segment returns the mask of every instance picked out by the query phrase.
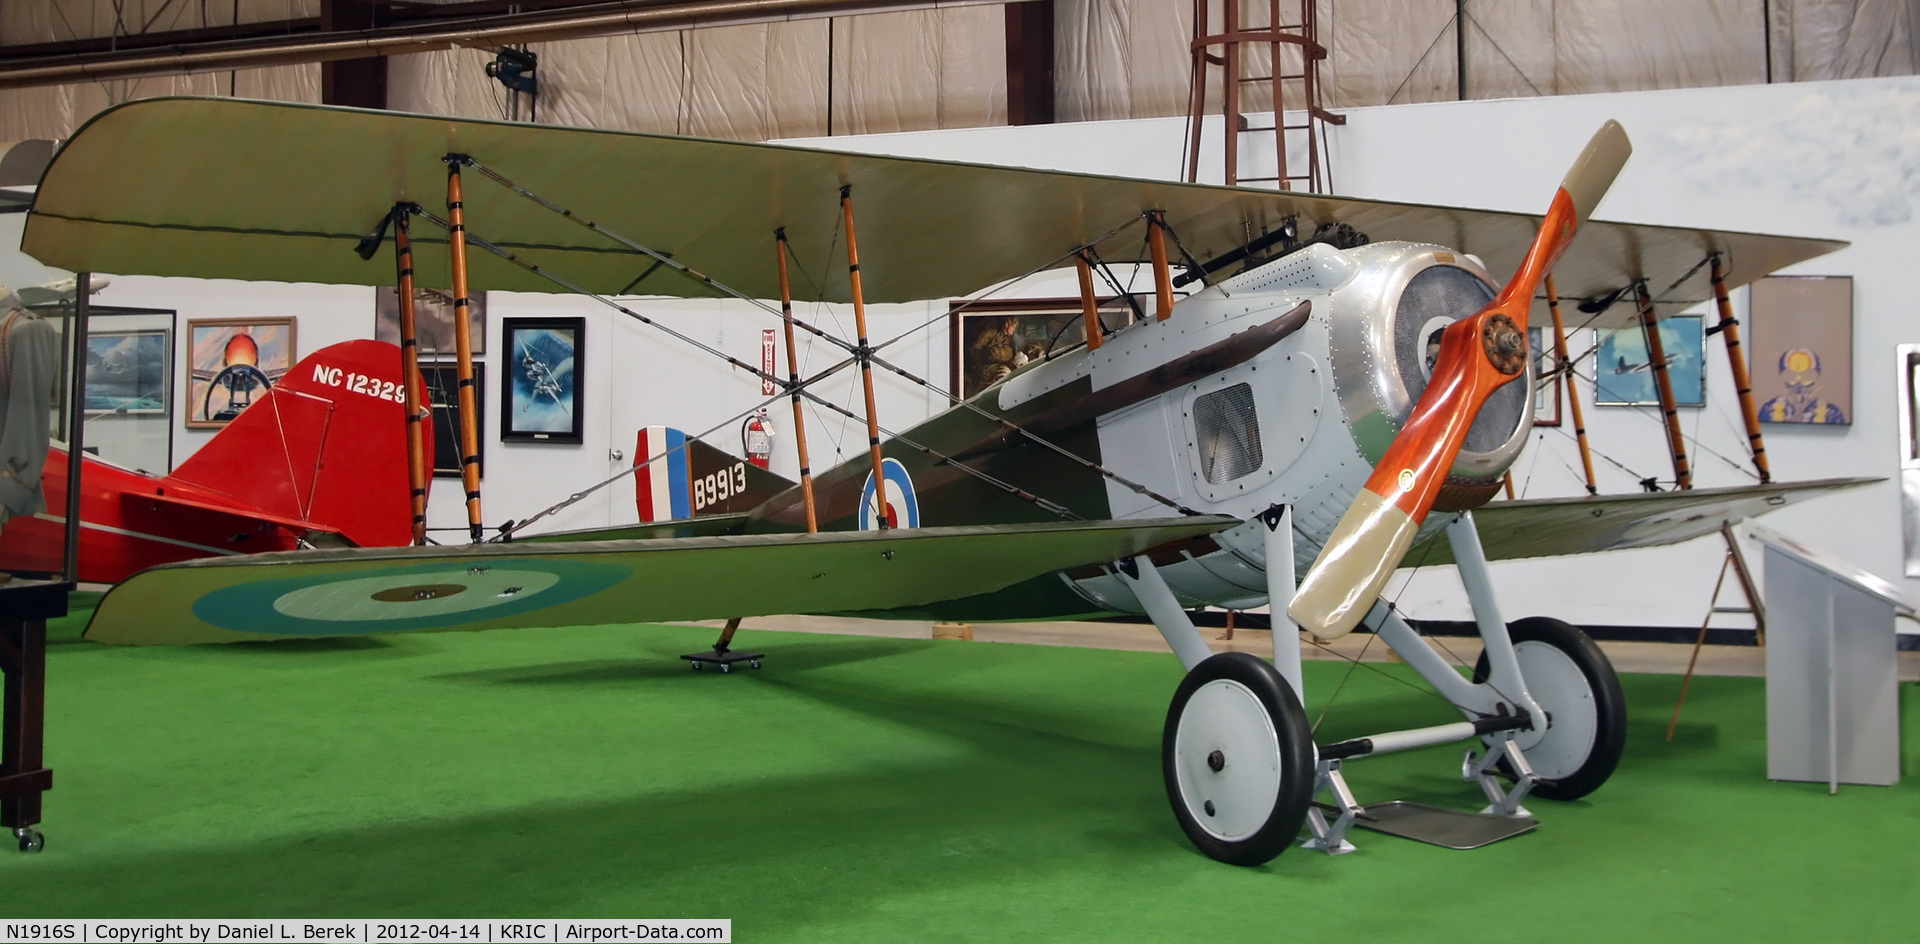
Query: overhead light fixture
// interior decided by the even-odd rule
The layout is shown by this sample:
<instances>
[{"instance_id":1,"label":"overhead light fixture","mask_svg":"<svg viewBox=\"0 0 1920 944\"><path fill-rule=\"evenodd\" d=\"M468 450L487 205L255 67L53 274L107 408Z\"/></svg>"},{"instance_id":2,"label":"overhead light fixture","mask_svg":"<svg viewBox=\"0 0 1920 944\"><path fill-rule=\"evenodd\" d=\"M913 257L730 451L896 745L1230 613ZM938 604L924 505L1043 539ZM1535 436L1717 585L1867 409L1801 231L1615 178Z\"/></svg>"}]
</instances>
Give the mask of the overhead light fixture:
<instances>
[{"instance_id":1,"label":"overhead light fixture","mask_svg":"<svg viewBox=\"0 0 1920 944\"><path fill-rule=\"evenodd\" d=\"M485 73L498 81L509 90L533 95L537 94L537 79L536 74L538 55L530 51L503 46L497 53L495 59L485 65Z\"/></svg>"}]
</instances>

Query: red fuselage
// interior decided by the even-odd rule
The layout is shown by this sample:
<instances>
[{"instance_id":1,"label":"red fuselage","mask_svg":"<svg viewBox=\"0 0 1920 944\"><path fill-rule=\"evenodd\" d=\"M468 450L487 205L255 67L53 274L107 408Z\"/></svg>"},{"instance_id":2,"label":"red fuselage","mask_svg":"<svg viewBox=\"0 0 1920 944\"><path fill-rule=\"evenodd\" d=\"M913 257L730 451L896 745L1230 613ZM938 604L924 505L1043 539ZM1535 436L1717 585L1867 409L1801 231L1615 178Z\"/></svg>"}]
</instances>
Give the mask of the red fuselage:
<instances>
[{"instance_id":1,"label":"red fuselage","mask_svg":"<svg viewBox=\"0 0 1920 944\"><path fill-rule=\"evenodd\" d=\"M81 486L80 581L115 583L148 566L200 557L292 549L298 539L291 528L255 517L257 511L218 492L183 482L123 468L88 456L83 461ZM66 496L69 457L63 446L51 448L42 481L48 507L42 513L12 518L0 530L0 571L59 573L64 569ZM193 505L159 501L171 497Z\"/></svg>"}]
</instances>

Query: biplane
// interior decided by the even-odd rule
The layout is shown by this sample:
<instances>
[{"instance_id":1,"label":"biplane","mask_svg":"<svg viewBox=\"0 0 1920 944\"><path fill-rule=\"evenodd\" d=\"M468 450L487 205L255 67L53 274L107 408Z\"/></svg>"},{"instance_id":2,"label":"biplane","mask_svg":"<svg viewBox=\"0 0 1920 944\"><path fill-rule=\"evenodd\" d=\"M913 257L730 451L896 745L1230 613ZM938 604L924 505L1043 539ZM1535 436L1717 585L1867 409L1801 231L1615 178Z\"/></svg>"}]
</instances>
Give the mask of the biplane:
<instances>
[{"instance_id":1,"label":"biplane","mask_svg":"<svg viewBox=\"0 0 1920 944\"><path fill-rule=\"evenodd\" d=\"M1677 309L1840 246L1837 242L1589 220L1631 150L1624 130L1609 122L1577 157L1544 217L716 141L222 99L154 99L109 108L77 133L48 168L25 231L26 252L76 271L367 284L446 287L463 308L470 288L576 292L776 384L777 393L741 412L808 399L865 423L870 447L857 459L813 474L799 425L800 478L753 503L631 528L538 534L537 521L485 524L469 423L461 442L471 545L317 549L171 563L136 573L103 598L86 634L108 644L178 644L472 628L728 618L720 659L739 617L800 612L979 620L1146 613L1187 670L1166 717L1161 767L1176 819L1200 850L1227 863L1264 863L1295 842L1338 853L1363 809L1345 784L1343 761L1451 741L1478 744L1463 774L1485 790L1493 819L1526 822L1525 800L1582 798L1605 783L1622 753L1626 715L1614 669L1579 629L1545 616L1507 622L1487 561L1679 542L1851 480L1488 504L1529 437L1533 377L1525 339L1549 273L1569 299L1602 300L1653 285L1646 307ZM1028 273L1071 268L1086 301L1086 343L1042 355L927 421L893 432L874 411L872 373L903 370L868 335L864 304L979 295ZM1328 639L1364 624L1461 711L1461 722L1317 745L1304 717L1295 627ZM1487 653L1470 677L1450 665L1379 593L1414 547L1427 563L1457 563ZM788 330L786 377L745 364L657 321L637 296L734 297ZM793 316L787 262L795 247L847 255L820 298L853 306L856 338L837 338ZM1275 661L1209 652L1186 613L1191 606L1256 607L1274 600ZM1118 331L1099 323L1092 284L1118 264L1151 268L1152 309ZM802 379L792 357L795 329L842 347L838 365ZM819 399L814 384L844 369L860 373L864 412ZM705 498L731 498L739 480L702 473ZM395 264L373 261L391 240Z\"/></svg>"}]
</instances>

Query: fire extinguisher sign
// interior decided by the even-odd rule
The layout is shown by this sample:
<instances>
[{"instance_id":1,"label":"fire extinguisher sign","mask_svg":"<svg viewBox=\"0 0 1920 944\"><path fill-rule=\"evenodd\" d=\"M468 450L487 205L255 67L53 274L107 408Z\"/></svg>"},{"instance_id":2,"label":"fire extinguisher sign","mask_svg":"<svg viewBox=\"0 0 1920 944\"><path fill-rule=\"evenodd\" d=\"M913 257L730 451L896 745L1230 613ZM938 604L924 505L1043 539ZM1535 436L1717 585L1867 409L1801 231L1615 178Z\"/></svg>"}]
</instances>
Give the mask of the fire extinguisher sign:
<instances>
[{"instance_id":1,"label":"fire extinguisher sign","mask_svg":"<svg viewBox=\"0 0 1920 944\"><path fill-rule=\"evenodd\" d=\"M770 396L776 393L776 385L772 378L775 367L775 329L763 329L761 351L761 370L767 377L763 377L761 387L763 396Z\"/></svg>"}]
</instances>

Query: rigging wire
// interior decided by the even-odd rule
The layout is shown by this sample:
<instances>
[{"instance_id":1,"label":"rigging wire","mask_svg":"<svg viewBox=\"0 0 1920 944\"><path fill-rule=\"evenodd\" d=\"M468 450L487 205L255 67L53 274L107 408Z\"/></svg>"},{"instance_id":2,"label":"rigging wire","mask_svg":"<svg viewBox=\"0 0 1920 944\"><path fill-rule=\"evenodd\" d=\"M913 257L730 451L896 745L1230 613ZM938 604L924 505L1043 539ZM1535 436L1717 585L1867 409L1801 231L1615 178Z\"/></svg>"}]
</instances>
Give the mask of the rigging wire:
<instances>
[{"instance_id":1,"label":"rigging wire","mask_svg":"<svg viewBox=\"0 0 1920 944\"><path fill-rule=\"evenodd\" d=\"M518 195L637 252L641 252L681 274L739 300L746 301L848 351L865 363L878 365L966 409L1136 493L1189 516L1200 513L1101 466L923 378L883 358L870 345L864 349L830 335L815 326L774 310L771 306L672 259L669 255L652 249L547 200L465 155L458 160ZM478 245L578 293L592 297L737 366L749 369L763 380L782 385L778 378L692 338L552 274L539 267L477 237L472 237ZM843 407L842 416L853 416ZM836 236L841 224L835 223Z\"/></svg>"},{"instance_id":2,"label":"rigging wire","mask_svg":"<svg viewBox=\"0 0 1920 944\"><path fill-rule=\"evenodd\" d=\"M575 293L592 299L727 361L784 390L789 397L795 391L810 400L849 417L861 418L806 389L810 381L797 384L784 380L726 354L604 296L596 294L502 248L467 230L466 237L469 243L539 275ZM882 427L882 431L902 444L933 457L939 463L949 465L1061 517L1080 519L1078 515L1060 505L999 479L896 432ZM449 222L417 206L412 211L435 224L451 229ZM755 408L758 409L777 402L782 396L777 393ZM503 536L517 530L524 524L503 532ZM545 517L548 511L535 517Z\"/></svg>"}]
</instances>

